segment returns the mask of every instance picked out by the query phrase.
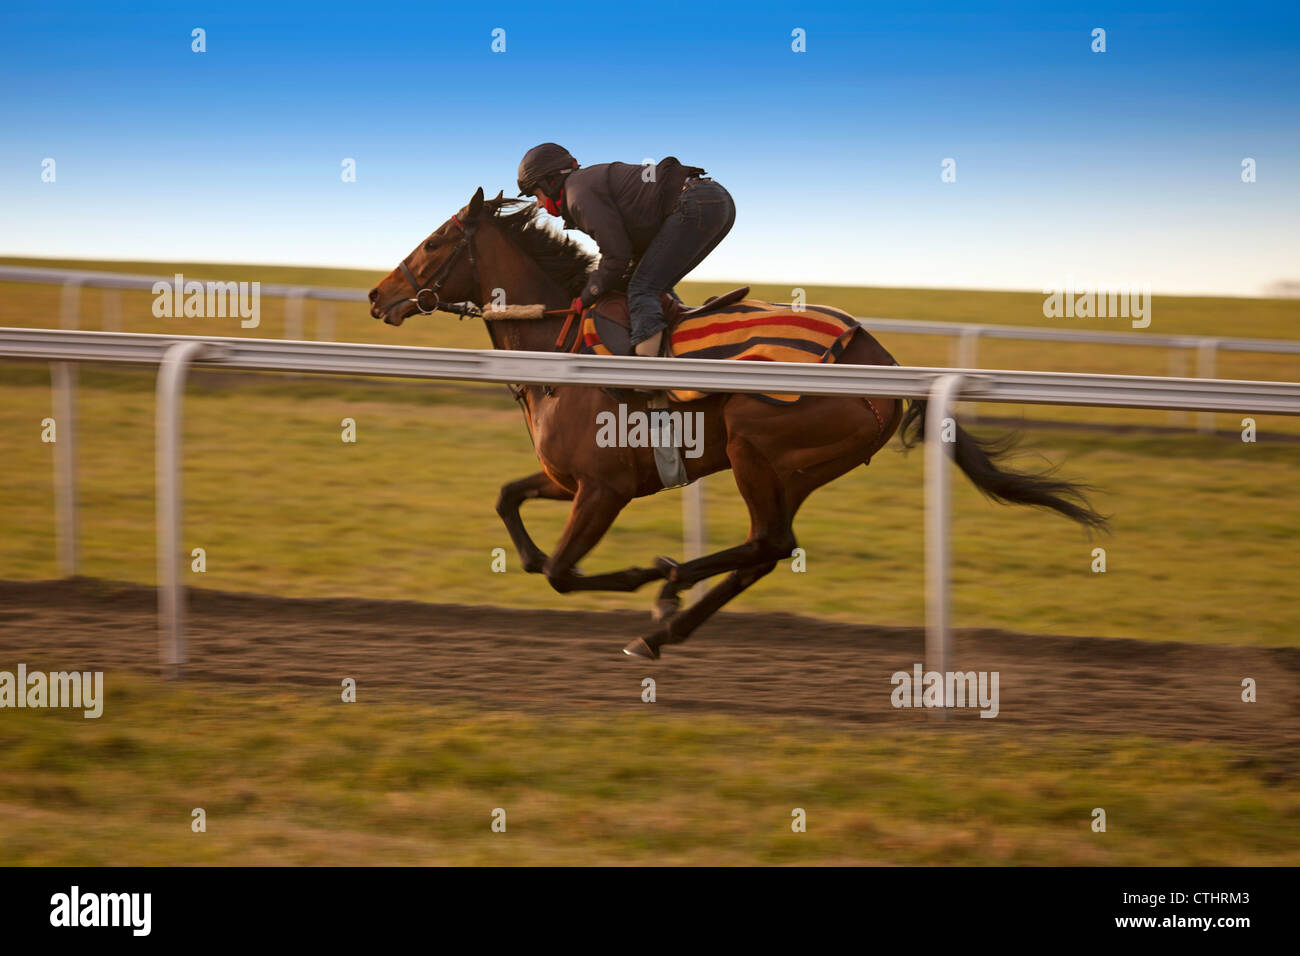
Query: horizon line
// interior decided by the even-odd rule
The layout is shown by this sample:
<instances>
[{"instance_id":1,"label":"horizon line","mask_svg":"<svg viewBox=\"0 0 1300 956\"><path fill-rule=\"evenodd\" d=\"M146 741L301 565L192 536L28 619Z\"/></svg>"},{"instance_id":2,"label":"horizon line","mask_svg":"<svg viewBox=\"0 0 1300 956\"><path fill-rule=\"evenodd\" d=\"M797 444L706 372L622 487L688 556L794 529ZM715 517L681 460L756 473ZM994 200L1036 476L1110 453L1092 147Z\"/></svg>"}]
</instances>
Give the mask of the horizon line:
<instances>
[{"instance_id":1,"label":"horizon line","mask_svg":"<svg viewBox=\"0 0 1300 956\"><path fill-rule=\"evenodd\" d=\"M683 279L680 283L734 283L738 286L769 286L794 281L802 283L800 287L892 290L903 291L995 293L1039 296L1049 294L1041 289L1010 288L994 286L884 285L778 279L763 280L728 278L701 277ZM1250 294L1225 292L1195 291L1169 292L1152 289L1150 295L1165 298L1266 300L1287 301L1300 298L1300 279L1278 279L1274 285L1295 287L1292 293L1279 292L1272 294L1265 291ZM329 265L314 263L257 262L208 259L183 264L276 269L305 269L362 272L374 271L385 276L393 270L380 267ZM123 265L174 265L183 261L108 257L96 258L32 256L0 253L0 264L33 263L113 263ZM1072 294L1109 291L1109 287L1071 289ZM49 268L61 268L55 264Z\"/></svg>"}]
</instances>

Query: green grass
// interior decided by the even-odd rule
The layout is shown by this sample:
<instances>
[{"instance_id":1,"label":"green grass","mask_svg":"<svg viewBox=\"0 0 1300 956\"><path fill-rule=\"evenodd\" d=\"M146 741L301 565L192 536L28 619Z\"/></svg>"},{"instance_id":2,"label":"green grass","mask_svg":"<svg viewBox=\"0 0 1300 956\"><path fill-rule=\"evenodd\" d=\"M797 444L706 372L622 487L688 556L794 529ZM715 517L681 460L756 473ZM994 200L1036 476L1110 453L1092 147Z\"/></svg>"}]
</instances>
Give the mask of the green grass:
<instances>
[{"instance_id":1,"label":"green grass","mask_svg":"<svg viewBox=\"0 0 1300 956\"><path fill-rule=\"evenodd\" d=\"M304 596L350 595L537 608L643 608L650 594L555 594L540 577L523 574L493 506L498 487L537 468L521 416L503 389L201 374L191 386L185 405L185 548L204 547L208 571L193 581L205 587ZM1300 538L1300 445L1178 435L1147 436L1035 431L1030 445L1069 475L1098 485L1097 505L1114 516L1114 536L1093 539L1055 515L991 505L960 477L954 478L954 591L956 624L1023 631L1267 645L1295 645L1300 606L1292 600L1295 541ZM733 609L792 611L889 625L923 622L922 454L901 455L896 444L812 497L795 523L808 571L794 574L788 562L734 603ZM79 398L84 574L147 583L154 580L153 376L145 371L83 369ZM50 413L45 369L0 366L0 446L4 451L7 491L0 503L0 575L28 579L55 577L51 445L40 442L40 421ZM677 491L634 502L583 566L587 572L643 563L658 553L681 554L681 509ZM743 540L749 522L729 473L706 480L709 545L718 549ZM532 501L523 514L538 543L548 549L559 535L568 505ZM490 573L491 551L499 546L508 552L508 574ZM357 444L342 443L339 422L347 416L357 421ZM1106 548L1108 573L1091 573L1093 547Z\"/></svg>"},{"instance_id":2,"label":"green grass","mask_svg":"<svg viewBox=\"0 0 1300 956\"><path fill-rule=\"evenodd\" d=\"M491 507L501 483L537 470L522 418L500 386L392 383L349 379L197 373L187 397L186 545L208 550L207 587L311 596L341 594L539 607L643 607L643 596L554 594L538 577L488 574L491 548L511 548ZM1294 644L1300 612L1288 596L1300 515L1292 493L1300 474L1300 446L1266 436L1300 430L1300 421L1256 415L1263 441L1250 445L1231 438L1031 430L1029 445L1073 476L1099 485L1098 505L1115 516L1115 536L1091 541L1056 516L991 506L960 478L955 484L954 589L958 622L1039 631L1257 644ZM796 526L810 571L794 575L786 565L732 605L741 610L792 610L847 619L916 625L922 618L921 455L901 456L894 446L811 498ZM81 368L81 485L86 574L149 582L153 579L153 384L147 372ZM51 413L45 366L0 362L0 448L4 451L7 493L0 502L0 575L22 578L53 577L52 447L38 441L40 420ZM1018 293L813 287L808 296L864 314L1042 324L1041 295ZM1154 331L1293 337L1300 303L1291 300L1163 298ZM643 563L655 553L680 554L680 511L676 492L633 503L583 566L587 571ZM982 354L985 366L1165 372L1163 350L990 341ZM488 345L481 322L415 318L398 330L374 322L358 307L334 308L336 338L472 348ZM376 277L363 271L183 263L40 262L44 264L363 287ZM281 335L283 303L270 298L262 328L245 332L232 322L153 319L147 293L125 293L125 330ZM58 288L22 284L0 284L0 324L57 325ZM707 481L709 544L718 549L743 539L748 521L729 474ZM997 413L1040 420L1166 423L1162 412L1002 406ZM1222 375L1295 379L1294 357L1224 355ZM902 362L945 365L947 343L925 336L898 336L886 342ZM536 540L548 549L559 534L567 508L554 503L531 503L523 512ZM99 326L102 293L85 290L83 325ZM346 416L358 421L358 444L339 442L339 422ZM1092 547L1107 548L1108 573L1090 573ZM723 287L688 283L691 299ZM787 299L790 291L761 285L757 294ZM1223 429L1239 428L1237 416L1220 415Z\"/></svg>"},{"instance_id":3,"label":"green grass","mask_svg":"<svg viewBox=\"0 0 1300 956\"><path fill-rule=\"evenodd\" d=\"M841 728L803 720L761 721L700 714L618 717L579 708L548 715L496 711L394 693L342 705L337 687L278 692L197 684L177 687L114 671L100 721L65 712L5 711L0 724L0 864L769 863L1255 865L1300 863L1300 798L1252 758L1206 744L1026 732L1006 725ZM554 594L539 577L523 575L492 507L499 484L537 469L520 414L500 387L197 372L186 395L185 546L207 549L208 573L190 579L208 588L306 596L362 596L547 608L644 607L649 595ZM1300 444L1046 429L1029 433L1031 446L1070 475L1101 486L1096 503L1114 516L1114 537L1091 540L1057 517L993 506L955 478L955 624L1044 632L1294 647L1300 624L1292 571L1300 532ZM812 497L796 526L809 570L795 575L787 563L730 606L890 624L922 622L922 455L900 456L893 447ZM78 395L84 574L149 583L154 579L153 376L144 371L82 367ZM51 446L40 442L41 419L52 413L45 366L0 363L0 577L55 576ZM808 297L864 315L1042 325L1041 295L958 291L808 288ZM1295 301L1158 298L1151 332L1295 337ZM680 553L680 506L676 492L634 503L583 566L589 572ZM980 350L983 366L1167 374L1164 351L989 341ZM335 339L453 347L488 347L481 323L419 318L396 330L373 323L360 308L333 309ZM358 271L152 263L77 263L136 272L365 288L377 277ZM123 293L123 330L279 337L283 304L267 299L261 329L151 318L149 294ZM58 288L0 284L0 325L58 326ZM748 522L729 474L706 482L710 546L741 541ZM1055 420L1165 424L1158 412L1017 408L1008 413ZM1293 358L1223 355L1222 377L1295 379ZM924 336L887 336L885 344L906 365L949 365L948 343ZM532 502L523 513L536 539L548 549L560 531L567 506ZM84 292L82 327L100 328L103 294ZM510 573L490 574L492 548L507 548ZM358 444L339 441L341 418L357 419ZM1297 423L1259 417L1260 431L1298 431ZM808 812L808 833L791 833L792 808ZM1108 811L1108 833L1091 832L1093 807ZM192 808L207 810L207 833L190 832ZM1097 546L1107 549L1107 574L1089 571ZM495 807L507 809L507 833L489 830ZM756 296L787 300L791 290L759 285ZM723 287L687 283L691 301Z\"/></svg>"},{"instance_id":4,"label":"green grass","mask_svg":"<svg viewBox=\"0 0 1300 956\"><path fill-rule=\"evenodd\" d=\"M0 725L0 865L514 864L821 864L1296 865L1300 798L1294 788L1277 786L1219 747L1073 735L1026 735L1012 728L917 727L850 731L802 721L742 721L716 716L641 716L490 714L394 696L380 702L340 703L338 688L269 694L207 685L165 686L144 678L111 673L104 716L94 721L63 711L8 711ZM807 812L807 833L790 829L794 807ZM1095 807L1107 812L1107 833L1090 830ZM206 833L191 832L192 809L206 811ZM506 833L489 829L494 809L506 810Z\"/></svg>"}]
</instances>

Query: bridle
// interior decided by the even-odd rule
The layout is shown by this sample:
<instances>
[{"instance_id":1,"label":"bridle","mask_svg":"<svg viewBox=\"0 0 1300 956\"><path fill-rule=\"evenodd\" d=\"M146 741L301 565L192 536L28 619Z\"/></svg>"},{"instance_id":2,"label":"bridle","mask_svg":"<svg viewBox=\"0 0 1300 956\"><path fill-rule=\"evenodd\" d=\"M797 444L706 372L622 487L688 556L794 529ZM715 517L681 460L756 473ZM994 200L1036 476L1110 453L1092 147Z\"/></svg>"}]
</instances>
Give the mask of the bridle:
<instances>
[{"instance_id":1,"label":"bridle","mask_svg":"<svg viewBox=\"0 0 1300 956\"><path fill-rule=\"evenodd\" d=\"M422 285L409 265L409 255L399 263L399 269L414 292L414 296L405 301L415 304L416 311L428 316L437 310L457 315L463 318L491 318L480 306L471 301L461 302L442 302L438 293L456 265L461 255L467 253L472 272L474 289L478 289L480 283L473 241L478 225L472 222L468 226L462 223L455 214L451 220L461 231L462 237L440 268L436 272L429 286ZM568 315L555 347L559 348L566 341L576 315L568 308L559 308L544 311L545 316ZM432 296L432 302L426 304L426 296Z\"/></svg>"},{"instance_id":2,"label":"bridle","mask_svg":"<svg viewBox=\"0 0 1300 956\"><path fill-rule=\"evenodd\" d=\"M428 315L438 311L459 315L462 319L468 317L487 318L482 308L472 302L446 303L441 301L438 293L463 253L467 252L473 275L474 288L478 290L479 284L476 255L472 241L478 224L467 227L454 214L451 221L462 231L462 237L447 259L435 274L430 285L423 287L408 264L409 255L399 263L399 268L415 295L406 301L412 302L421 314ZM570 313L557 340L556 348L560 348L567 337L575 318L569 309L547 310L546 315ZM525 403L526 386L507 383L512 395L524 410L526 422L530 422ZM546 385L542 387L546 395L552 394L552 386ZM426 306L425 295L432 296L432 303ZM528 431L532 439L531 423ZM578 345L575 338L574 349Z\"/></svg>"},{"instance_id":3,"label":"bridle","mask_svg":"<svg viewBox=\"0 0 1300 956\"><path fill-rule=\"evenodd\" d=\"M429 286L422 286L408 264L409 255L400 262L399 268L415 293L409 301L414 303L417 310L422 314L429 315L436 311L444 311L464 317L481 315L481 310L471 302L457 303L443 303L440 299L438 293L463 253L467 253L473 273L474 289L478 287L477 259L473 245L473 236L478 226L465 227L454 214L451 221L462 231L462 237L450 255L435 274ZM432 303L426 307L425 295L432 296Z\"/></svg>"}]
</instances>

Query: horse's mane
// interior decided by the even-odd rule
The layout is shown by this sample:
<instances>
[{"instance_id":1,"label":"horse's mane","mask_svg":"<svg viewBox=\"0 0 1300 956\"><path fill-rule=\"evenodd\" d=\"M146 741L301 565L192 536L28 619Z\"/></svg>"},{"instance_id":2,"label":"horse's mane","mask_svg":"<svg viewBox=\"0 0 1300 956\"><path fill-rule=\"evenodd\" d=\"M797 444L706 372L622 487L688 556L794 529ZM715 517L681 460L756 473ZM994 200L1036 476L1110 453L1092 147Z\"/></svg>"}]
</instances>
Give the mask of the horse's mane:
<instances>
[{"instance_id":1,"label":"horse's mane","mask_svg":"<svg viewBox=\"0 0 1300 956\"><path fill-rule=\"evenodd\" d=\"M484 200L496 221L527 255L535 260L547 274L563 285L569 295L576 296L581 292L587 277L595 265L595 257L563 232L539 219L540 207L533 203L514 198L498 198Z\"/></svg>"}]
</instances>

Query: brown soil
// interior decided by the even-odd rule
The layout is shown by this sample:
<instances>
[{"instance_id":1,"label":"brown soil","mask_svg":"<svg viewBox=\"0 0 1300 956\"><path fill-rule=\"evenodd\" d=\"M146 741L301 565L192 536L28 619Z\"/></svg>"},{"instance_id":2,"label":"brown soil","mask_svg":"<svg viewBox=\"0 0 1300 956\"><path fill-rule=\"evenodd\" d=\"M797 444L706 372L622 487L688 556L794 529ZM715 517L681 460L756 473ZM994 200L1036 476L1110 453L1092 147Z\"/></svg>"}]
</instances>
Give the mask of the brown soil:
<instances>
[{"instance_id":1,"label":"brown soil","mask_svg":"<svg viewBox=\"0 0 1300 956\"><path fill-rule=\"evenodd\" d=\"M924 659L921 629L844 624L781 614L721 614L685 644L666 648L661 662L636 661L620 653L627 640L650 629L648 613L542 611L349 599L305 599L191 590L188 597L188 676L198 680L275 685L338 685L344 677L354 677L362 693L416 692L422 699L555 712L644 712L640 680L652 675L657 681L657 709L769 717L795 716L860 727L888 721L916 723L921 714L890 706L891 674ZM1131 734L1225 743L1244 751L1300 755L1300 649L1213 646L1120 639L1025 635L989 629L958 629L952 668L1000 672L1000 724L1045 730ZM158 671L156 600L153 588L76 579L50 582L0 582L0 670L25 662L30 668ZM1258 703L1241 702L1241 680L1249 676L1258 683ZM954 712L952 720L978 720L976 710Z\"/></svg>"}]
</instances>

